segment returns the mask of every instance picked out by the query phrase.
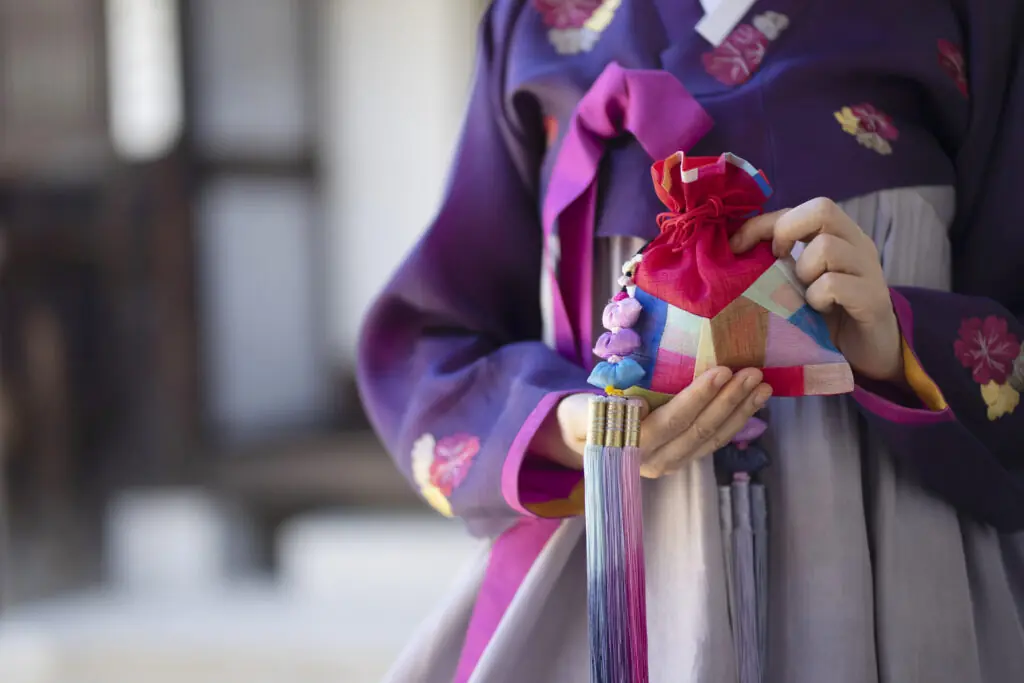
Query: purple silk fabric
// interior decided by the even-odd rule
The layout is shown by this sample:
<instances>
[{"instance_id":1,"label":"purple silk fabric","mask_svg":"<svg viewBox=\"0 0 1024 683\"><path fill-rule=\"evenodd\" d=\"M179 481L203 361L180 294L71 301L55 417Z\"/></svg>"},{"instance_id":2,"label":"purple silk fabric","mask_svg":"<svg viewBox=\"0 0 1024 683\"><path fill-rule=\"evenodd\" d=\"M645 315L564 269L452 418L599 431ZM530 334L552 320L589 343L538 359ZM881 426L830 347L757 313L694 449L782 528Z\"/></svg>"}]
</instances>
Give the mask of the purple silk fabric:
<instances>
[{"instance_id":1,"label":"purple silk fabric","mask_svg":"<svg viewBox=\"0 0 1024 683\"><path fill-rule=\"evenodd\" d=\"M926 411L862 389L857 395L871 429L879 433L929 488L967 513L1001 528L1024 528L1023 407L990 421L977 384L953 350L963 320L995 316L1007 321L1011 333L1022 339L1024 240L1019 206L1024 138L1024 66L1019 5L1011 0L968 3L960 14L940 3L923 3L911 26L894 21L873 21L874 32L850 31L850 16L889 16L890 6L880 1L831 3L814 21L801 14L814 4L790 0L772 8L789 14L792 24L747 82L731 89L709 78L701 65L702 46L691 36L694 8L666 2L624 1L593 51L567 58L554 52L531 4L497 0L484 23L476 82L446 197L435 221L374 305L363 328L358 367L360 388L371 419L403 473L415 484L411 452L418 439L464 434L479 438L479 450L447 502L477 534L496 535L524 512L519 496L537 500L545 472L529 465L530 438L562 393L585 389L590 343L590 225L601 235L651 236L658 207L647 174L651 160L694 143L693 154L735 152L767 171L779 204L792 205L821 194L839 200L890 187L956 183L960 196L954 234L955 294L901 288L904 331L913 337L914 351L949 403L949 411ZM869 100L893 117L901 133L888 157L857 144L835 121L834 111ZM936 67L935 39L962 41L968 58L969 99ZM557 274L557 353L541 342L540 279ZM703 109L716 123L703 137L693 121ZM556 120L560 133L547 148L543 117ZM558 238L560 258L547 250L546 233ZM798 19L814 29L797 31Z\"/></svg>"}]
</instances>

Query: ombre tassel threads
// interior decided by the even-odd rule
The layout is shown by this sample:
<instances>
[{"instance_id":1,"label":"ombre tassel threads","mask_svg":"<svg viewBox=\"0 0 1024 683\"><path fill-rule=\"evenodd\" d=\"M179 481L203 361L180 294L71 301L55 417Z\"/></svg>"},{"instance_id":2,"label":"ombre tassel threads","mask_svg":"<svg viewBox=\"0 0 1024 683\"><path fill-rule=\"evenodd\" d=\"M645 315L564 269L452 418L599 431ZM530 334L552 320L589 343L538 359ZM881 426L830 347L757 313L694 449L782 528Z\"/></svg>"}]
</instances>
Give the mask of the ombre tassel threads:
<instances>
[{"instance_id":1,"label":"ombre tassel threads","mask_svg":"<svg viewBox=\"0 0 1024 683\"><path fill-rule=\"evenodd\" d=\"M639 440L642 405L641 400L594 396L590 399L588 438L584 458L588 607L592 683L648 683L648 666L646 616L646 586L644 565Z\"/></svg>"}]
</instances>

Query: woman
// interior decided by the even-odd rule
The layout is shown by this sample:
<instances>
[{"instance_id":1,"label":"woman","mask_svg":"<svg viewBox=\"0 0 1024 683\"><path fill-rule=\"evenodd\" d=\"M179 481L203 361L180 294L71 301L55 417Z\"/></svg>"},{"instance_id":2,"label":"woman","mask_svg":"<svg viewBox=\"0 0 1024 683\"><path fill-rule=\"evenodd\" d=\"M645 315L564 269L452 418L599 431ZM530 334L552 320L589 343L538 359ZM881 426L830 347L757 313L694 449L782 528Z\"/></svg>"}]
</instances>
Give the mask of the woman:
<instances>
[{"instance_id":1,"label":"woman","mask_svg":"<svg viewBox=\"0 0 1024 683\"><path fill-rule=\"evenodd\" d=\"M679 149L698 156L732 152L762 168L776 190L771 212L744 225L732 246L738 252L770 238L778 255L793 250L812 305L830 317L837 344L858 376L854 398L777 399L769 402L771 558L767 682L1010 682L1024 674L1024 409L1017 406L1023 386L1024 216L1014 203L1024 183L1017 156L1024 150L1024 11L1014 2L759 0L745 15L733 0L497 0L483 22L477 79L450 189L436 221L392 281L366 322L361 357L361 387L372 418L403 472L434 507L494 541L393 670L389 681L584 683L588 677L580 455L592 319L613 292L620 264L657 231L649 165ZM713 477L708 453L727 441L768 398L759 371L717 369L646 418L643 429L651 681L735 681Z\"/></svg>"}]
</instances>

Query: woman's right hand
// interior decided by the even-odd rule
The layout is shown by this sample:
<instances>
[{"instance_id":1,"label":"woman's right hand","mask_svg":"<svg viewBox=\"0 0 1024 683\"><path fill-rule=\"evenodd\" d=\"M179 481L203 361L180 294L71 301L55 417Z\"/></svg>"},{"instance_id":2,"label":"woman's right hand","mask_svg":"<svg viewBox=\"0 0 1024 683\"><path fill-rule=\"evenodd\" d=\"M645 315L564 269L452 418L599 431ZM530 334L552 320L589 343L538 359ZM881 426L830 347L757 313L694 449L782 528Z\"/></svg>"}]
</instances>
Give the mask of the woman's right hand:
<instances>
[{"instance_id":1,"label":"woman's right hand","mask_svg":"<svg viewBox=\"0 0 1024 683\"><path fill-rule=\"evenodd\" d=\"M762 383L762 371L755 369L746 369L734 374L728 368L716 368L708 371L664 405L645 414L641 425L642 477L655 478L677 471L688 461L709 455L727 444L765 404L771 395L771 387ZM555 422L547 428L557 427L562 443L551 458L565 465L581 469L588 423L588 404L591 394L581 393L565 397L554 412Z\"/></svg>"}]
</instances>

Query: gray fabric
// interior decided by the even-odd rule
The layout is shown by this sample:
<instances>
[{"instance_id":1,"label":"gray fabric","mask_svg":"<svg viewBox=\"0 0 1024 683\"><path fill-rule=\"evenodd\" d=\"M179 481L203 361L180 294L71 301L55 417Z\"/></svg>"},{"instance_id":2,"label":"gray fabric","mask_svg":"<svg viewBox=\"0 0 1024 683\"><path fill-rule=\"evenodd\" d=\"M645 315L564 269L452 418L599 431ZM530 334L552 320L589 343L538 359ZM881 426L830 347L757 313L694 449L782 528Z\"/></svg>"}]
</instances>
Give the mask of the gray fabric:
<instances>
[{"instance_id":1,"label":"gray fabric","mask_svg":"<svg viewBox=\"0 0 1024 683\"><path fill-rule=\"evenodd\" d=\"M1024 534L1002 535L965 518L918 487L883 446L862 435L862 422L848 398L813 398L771 400L765 445L774 458L767 474L770 540L766 682L775 683L1017 683L1024 678ZM737 675L728 611L724 549L719 524L718 493L709 458L661 480L644 482L651 683L736 683ZM588 683L584 542L581 519L566 520L535 565L482 658L470 683L520 683L524 681ZM880 192L844 203L844 209L877 241L889 283L949 289L950 257L947 229L953 214L953 194L950 188L916 188ZM598 244L598 290L611 292L620 265L637 247L626 240ZM451 683L450 654L445 652L443 667L422 656L419 668L407 664L387 680L397 683ZM461 643L462 635L439 629L434 642L440 651ZM464 628L464 602L456 599L448 629ZM467 580L465 595L475 589L477 579Z\"/></svg>"}]
</instances>

